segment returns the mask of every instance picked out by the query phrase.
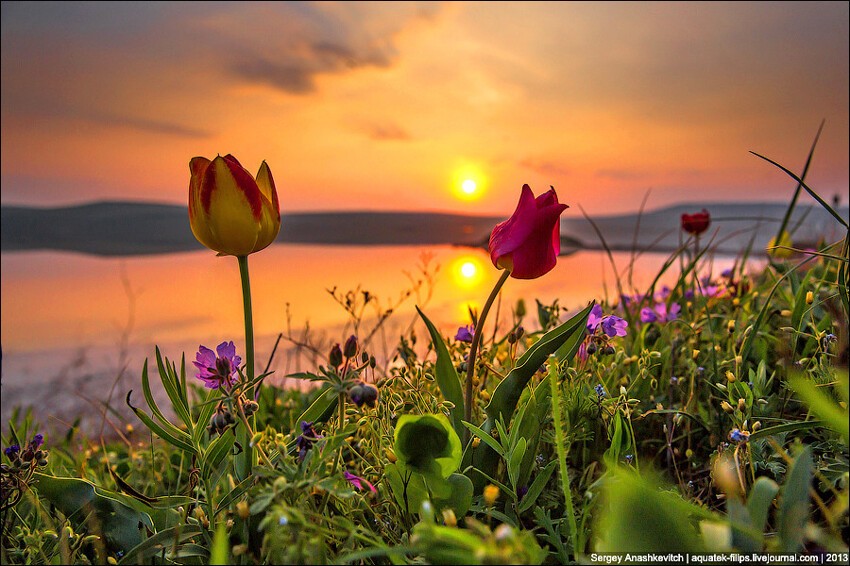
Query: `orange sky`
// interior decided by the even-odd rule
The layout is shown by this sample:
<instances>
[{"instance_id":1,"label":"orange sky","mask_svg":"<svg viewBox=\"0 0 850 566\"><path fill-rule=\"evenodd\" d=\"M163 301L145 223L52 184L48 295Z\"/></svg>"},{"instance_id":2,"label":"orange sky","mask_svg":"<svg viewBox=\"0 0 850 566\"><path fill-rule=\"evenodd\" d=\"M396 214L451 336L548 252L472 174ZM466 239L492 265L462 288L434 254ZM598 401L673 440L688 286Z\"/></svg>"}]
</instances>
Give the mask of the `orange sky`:
<instances>
[{"instance_id":1,"label":"orange sky","mask_svg":"<svg viewBox=\"0 0 850 566\"><path fill-rule=\"evenodd\" d=\"M539 192L554 184L563 201L595 213L634 211L651 187L650 207L681 201L787 200L795 187L781 172L747 153L757 150L799 172L821 118L827 122L808 180L826 197L848 193L848 3L812 3L308 3L2 3L2 204L56 205L103 198L185 203L190 157L233 152L252 171L265 158L275 174L283 212L332 209L435 210L509 215L523 182ZM469 175L479 183L479 199L458 199L456 186Z\"/></svg>"}]
</instances>

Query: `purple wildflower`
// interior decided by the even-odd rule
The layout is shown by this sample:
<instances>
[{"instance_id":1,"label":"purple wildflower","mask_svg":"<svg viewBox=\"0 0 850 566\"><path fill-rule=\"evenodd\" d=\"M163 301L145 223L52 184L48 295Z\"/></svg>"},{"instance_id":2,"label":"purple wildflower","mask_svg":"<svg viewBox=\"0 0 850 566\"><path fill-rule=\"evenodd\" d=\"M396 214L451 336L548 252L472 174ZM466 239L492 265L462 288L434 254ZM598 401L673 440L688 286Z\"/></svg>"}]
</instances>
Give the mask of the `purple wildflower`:
<instances>
[{"instance_id":1,"label":"purple wildflower","mask_svg":"<svg viewBox=\"0 0 850 566\"><path fill-rule=\"evenodd\" d=\"M4 449L4 453L9 459L14 459L16 455L20 452L20 446L16 444L8 447Z\"/></svg>"},{"instance_id":2,"label":"purple wildflower","mask_svg":"<svg viewBox=\"0 0 850 566\"><path fill-rule=\"evenodd\" d=\"M313 421L301 421L300 426L303 433L296 438L296 445L299 449L299 460L304 460L308 451L316 440L324 438L313 430Z\"/></svg>"},{"instance_id":3,"label":"purple wildflower","mask_svg":"<svg viewBox=\"0 0 850 566\"><path fill-rule=\"evenodd\" d=\"M641 310L640 316L641 322L647 323L658 322L660 323L669 322L676 319L682 307L677 303L672 303L669 310L664 302L655 304L653 308L645 307Z\"/></svg>"},{"instance_id":4,"label":"purple wildflower","mask_svg":"<svg viewBox=\"0 0 850 566\"><path fill-rule=\"evenodd\" d=\"M601 305L595 304L592 309L587 320L587 330L592 333L598 328L602 321L603 317L603 313Z\"/></svg>"},{"instance_id":5,"label":"purple wildflower","mask_svg":"<svg viewBox=\"0 0 850 566\"><path fill-rule=\"evenodd\" d=\"M648 307L643 307L640 312L640 318L641 322L646 323L652 323L657 321L657 316L652 308Z\"/></svg>"},{"instance_id":6,"label":"purple wildflower","mask_svg":"<svg viewBox=\"0 0 850 566\"><path fill-rule=\"evenodd\" d=\"M602 320L601 323L604 333L611 337L620 336L626 336L628 323L627 321L615 315L609 315Z\"/></svg>"},{"instance_id":7,"label":"purple wildflower","mask_svg":"<svg viewBox=\"0 0 850 566\"><path fill-rule=\"evenodd\" d=\"M378 396L378 389L371 385L358 381L348 390L349 397L353 403L359 407L361 407L365 404L370 407L374 407Z\"/></svg>"},{"instance_id":8,"label":"purple wildflower","mask_svg":"<svg viewBox=\"0 0 850 566\"><path fill-rule=\"evenodd\" d=\"M233 385L237 378L236 373L241 361L241 356L237 357L234 342L224 342L217 346L216 353L202 345L200 346L193 364L199 371L195 376L205 382L205 387L212 389Z\"/></svg>"},{"instance_id":9,"label":"purple wildflower","mask_svg":"<svg viewBox=\"0 0 850 566\"><path fill-rule=\"evenodd\" d=\"M34 436L29 445L29 448L34 452L38 450L43 444L44 438L42 434L39 433Z\"/></svg>"},{"instance_id":10,"label":"purple wildflower","mask_svg":"<svg viewBox=\"0 0 850 566\"><path fill-rule=\"evenodd\" d=\"M377 493L377 490L373 484L363 478L353 474L345 470L344 474L344 478L350 483L357 489L362 491L364 488L364 484L369 488L372 493Z\"/></svg>"},{"instance_id":11,"label":"purple wildflower","mask_svg":"<svg viewBox=\"0 0 850 566\"><path fill-rule=\"evenodd\" d=\"M466 326L459 327L459 328L455 337L455 340L462 342L471 343L474 337L474 328L470 325Z\"/></svg>"},{"instance_id":12,"label":"purple wildflower","mask_svg":"<svg viewBox=\"0 0 850 566\"><path fill-rule=\"evenodd\" d=\"M601 383L595 386L594 389L596 393L598 398L601 399L605 397L606 395L604 387Z\"/></svg>"}]
</instances>

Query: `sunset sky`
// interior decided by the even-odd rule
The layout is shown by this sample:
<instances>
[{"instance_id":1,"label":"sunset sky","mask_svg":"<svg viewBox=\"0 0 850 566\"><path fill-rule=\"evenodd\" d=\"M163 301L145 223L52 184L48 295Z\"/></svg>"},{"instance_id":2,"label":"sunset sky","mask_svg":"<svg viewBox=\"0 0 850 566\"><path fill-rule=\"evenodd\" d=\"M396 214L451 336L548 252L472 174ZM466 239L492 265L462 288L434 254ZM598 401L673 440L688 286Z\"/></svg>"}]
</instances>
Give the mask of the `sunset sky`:
<instances>
[{"instance_id":1,"label":"sunset sky","mask_svg":"<svg viewBox=\"0 0 850 566\"><path fill-rule=\"evenodd\" d=\"M746 200L787 201L795 186L787 176L747 152L758 151L799 172L821 119L827 120L808 180L827 198L848 189L848 3L329 3L2 3L2 204L58 205L104 199L147 200L185 204L191 156L233 153L253 172L265 158L275 175L283 211L372 209L449 211L508 215L524 182L539 192L554 184L562 200L595 213L634 211L651 188L650 206L679 202ZM465 180L477 183L471 196L460 191Z\"/></svg>"}]
</instances>

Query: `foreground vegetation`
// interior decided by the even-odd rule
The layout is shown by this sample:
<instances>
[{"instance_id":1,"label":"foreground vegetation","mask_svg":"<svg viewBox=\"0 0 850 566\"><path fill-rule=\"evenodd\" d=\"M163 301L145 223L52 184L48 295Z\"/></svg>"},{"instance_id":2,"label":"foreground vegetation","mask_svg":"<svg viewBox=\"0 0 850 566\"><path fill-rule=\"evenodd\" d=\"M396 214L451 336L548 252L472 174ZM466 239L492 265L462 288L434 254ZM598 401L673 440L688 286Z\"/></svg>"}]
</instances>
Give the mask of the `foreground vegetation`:
<instances>
[{"instance_id":1,"label":"foreground vegetation","mask_svg":"<svg viewBox=\"0 0 850 566\"><path fill-rule=\"evenodd\" d=\"M693 235L669 258L654 284L640 293L620 288L616 302L594 302L570 312L558 304L514 305L507 320L473 325L442 334L421 311L422 325L401 337L393 360L378 364L360 317L371 296L360 291L341 301L359 332L329 348L326 361L293 377L317 383L314 391L282 390L262 384L267 376L247 367L230 343L198 353L195 366L160 354L142 371L140 389L126 397L138 418L117 441L81 439L71 429L65 438L43 438L30 417L15 415L3 443L2 559L4 563L507 563L562 563L585 560L593 552L698 552L847 553L848 536L848 239L798 251L781 228L768 262L755 269L744 251L731 270L712 273L710 242L699 242L700 225L682 224ZM172 406L158 407L151 389L162 385ZM671 288L656 283L675 273Z\"/></svg>"}]
</instances>

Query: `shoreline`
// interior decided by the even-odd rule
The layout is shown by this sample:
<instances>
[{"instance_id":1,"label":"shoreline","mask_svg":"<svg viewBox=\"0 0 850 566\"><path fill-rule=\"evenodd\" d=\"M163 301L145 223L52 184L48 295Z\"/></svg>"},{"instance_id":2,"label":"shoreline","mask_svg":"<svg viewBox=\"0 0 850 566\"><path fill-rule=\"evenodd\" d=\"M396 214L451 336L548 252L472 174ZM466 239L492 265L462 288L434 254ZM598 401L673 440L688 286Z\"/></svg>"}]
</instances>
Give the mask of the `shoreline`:
<instances>
[{"instance_id":1,"label":"shoreline","mask_svg":"<svg viewBox=\"0 0 850 566\"><path fill-rule=\"evenodd\" d=\"M44 250L73 252L106 257L135 256L181 253L204 249L191 234L186 207L167 204L124 202L99 202L53 209L18 206L0 206L1 249L5 254ZM702 239L702 246L710 245L719 254L738 254L749 247L755 255L762 255L788 207L780 203L696 203L675 205L642 213L593 217L589 220L574 214L561 218L562 256L581 250L610 249L614 251L671 252L681 247L679 222L682 214L706 208L712 214L712 224ZM275 244L308 244L342 246L448 245L486 248L491 229L505 218L428 212L327 211L283 214L280 234ZM822 208L816 205L800 205L795 208L789 226L799 247L814 245L821 236L827 239L837 234L838 223ZM847 206L838 208L839 214L848 218ZM597 235L594 223L605 240L604 245Z\"/></svg>"}]
</instances>

